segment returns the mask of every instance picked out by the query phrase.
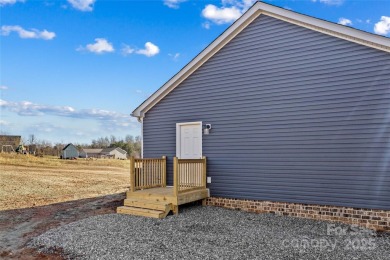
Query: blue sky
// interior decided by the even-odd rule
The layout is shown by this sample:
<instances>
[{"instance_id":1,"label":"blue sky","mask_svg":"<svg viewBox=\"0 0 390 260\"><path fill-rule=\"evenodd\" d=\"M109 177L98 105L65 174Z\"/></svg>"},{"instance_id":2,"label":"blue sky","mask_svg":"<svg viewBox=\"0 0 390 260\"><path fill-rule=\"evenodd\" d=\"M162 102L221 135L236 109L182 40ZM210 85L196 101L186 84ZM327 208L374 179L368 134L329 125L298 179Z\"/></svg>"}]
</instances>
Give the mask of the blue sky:
<instances>
[{"instance_id":1,"label":"blue sky","mask_svg":"<svg viewBox=\"0 0 390 260\"><path fill-rule=\"evenodd\" d=\"M222 32L249 7L253 4L253 0L192 1L178 0L133 1L83 0L44 1L28 0L0 0L0 22L1 26L0 51L0 132L10 134L21 135L26 138L31 134L35 134L36 138L56 143L61 142L88 143L92 139L109 135L122 136L140 134L140 124L128 114L184 66ZM291 10L389 37L390 33L390 0L299 0L273 1L266 2Z\"/></svg>"}]
</instances>

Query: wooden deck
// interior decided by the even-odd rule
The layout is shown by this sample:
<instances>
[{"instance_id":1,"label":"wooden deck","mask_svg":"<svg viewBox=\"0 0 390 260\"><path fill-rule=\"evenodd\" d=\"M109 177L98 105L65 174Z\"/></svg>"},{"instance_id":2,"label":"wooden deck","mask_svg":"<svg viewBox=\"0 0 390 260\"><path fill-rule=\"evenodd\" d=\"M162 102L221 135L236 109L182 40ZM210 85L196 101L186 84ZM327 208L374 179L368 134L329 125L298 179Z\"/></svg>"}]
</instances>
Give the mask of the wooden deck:
<instances>
[{"instance_id":1,"label":"wooden deck","mask_svg":"<svg viewBox=\"0 0 390 260\"><path fill-rule=\"evenodd\" d=\"M127 193L126 198L124 202L124 206L116 208L118 213L135 215L148 217L163 218L171 211L175 214L179 214L179 205L201 200L205 200L209 195L209 189L206 188L206 158L190 160L181 160L174 157L174 186L170 187L166 187L166 157L159 159L131 159L131 165L130 178L131 182L130 189Z\"/></svg>"}]
</instances>

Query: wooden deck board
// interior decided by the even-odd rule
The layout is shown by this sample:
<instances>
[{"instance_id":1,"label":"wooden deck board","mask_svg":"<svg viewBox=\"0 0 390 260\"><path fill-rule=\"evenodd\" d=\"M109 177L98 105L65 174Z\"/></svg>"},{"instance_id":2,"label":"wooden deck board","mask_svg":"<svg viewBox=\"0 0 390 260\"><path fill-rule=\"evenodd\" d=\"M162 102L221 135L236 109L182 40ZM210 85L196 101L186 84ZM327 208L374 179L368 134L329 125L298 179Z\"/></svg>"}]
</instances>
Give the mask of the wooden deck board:
<instances>
[{"instance_id":1,"label":"wooden deck board","mask_svg":"<svg viewBox=\"0 0 390 260\"><path fill-rule=\"evenodd\" d=\"M194 190L187 192L180 193L179 192L177 205L181 205L195 201L201 200L206 198L209 197L209 190L207 189L203 189L201 190Z\"/></svg>"},{"instance_id":2,"label":"wooden deck board","mask_svg":"<svg viewBox=\"0 0 390 260\"><path fill-rule=\"evenodd\" d=\"M155 202L148 200L136 198L128 198L124 200L124 206L132 207L145 208L151 209L155 210L168 211L172 210L172 204L167 202Z\"/></svg>"},{"instance_id":3,"label":"wooden deck board","mask_svg":"<svg viewBox=\"0 0 390 260\"><path fill-rule=\"evenodd\" d=\"M173 187L156 187L158 188L153 188L141 190L138 190L133 193L137 194L150 194L162 196L174 196L173 193Z\"/></svg>"},{"instance_id":4,"label":"wooden deck board","mask_svg":"<svg viewBox=\"0 0 390 260\"><path fill-rule=\"evenodd\" d=\"M122 206L117 208L117 213L124 214L134 215L139 216L157 218L164 218L169 212L170 211L151 210L151 209L132 207L126 206Z\"/></svg>"}]
</instances>

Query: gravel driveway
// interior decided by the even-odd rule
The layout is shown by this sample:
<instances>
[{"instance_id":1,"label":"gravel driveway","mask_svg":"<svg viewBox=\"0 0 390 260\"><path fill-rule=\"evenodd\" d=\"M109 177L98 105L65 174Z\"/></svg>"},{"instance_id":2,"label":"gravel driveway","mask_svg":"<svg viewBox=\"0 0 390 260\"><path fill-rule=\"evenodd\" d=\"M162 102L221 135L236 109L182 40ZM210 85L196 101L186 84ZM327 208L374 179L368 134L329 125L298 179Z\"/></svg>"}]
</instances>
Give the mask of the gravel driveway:
<instances>
[{"instance_id":1,"label":"gravel driveway","mask_svg":"<svg viewBox=\"0 0 390 260\"><path fill-rule=\"evenodd\" d=\"M53 229L33 239L30 245L44 252L61 251L69 258L86 259L386 259L390 259L390 234L378 234L369 230L343 224L294 218L269 214L256 214L213 207L192 206L183 209L178 216L170 216L162 220L115 214L102 215L92 217Z\"/></svg>"}]
</instances>

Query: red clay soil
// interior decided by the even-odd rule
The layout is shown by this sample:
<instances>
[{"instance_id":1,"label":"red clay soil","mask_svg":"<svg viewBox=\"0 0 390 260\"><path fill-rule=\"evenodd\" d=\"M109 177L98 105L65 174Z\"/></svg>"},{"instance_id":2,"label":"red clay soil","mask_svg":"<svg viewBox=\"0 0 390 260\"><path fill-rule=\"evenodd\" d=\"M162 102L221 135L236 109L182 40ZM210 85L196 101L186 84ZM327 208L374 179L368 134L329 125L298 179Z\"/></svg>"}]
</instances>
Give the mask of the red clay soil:
<instances>
[{"instance_id":1,"label":"red clay soil","mask_svg":"<svg viewBox=\"0 0 390 260\"><path fill-rule=\"evenodd\" d=\"M0 259L63 259L61 252L59 251L54 254L48 255L40 253L33 249L25 247L32 238L41 234L50 229L72 222L92 216L104 214L115 213L117 207L122 205L126 193L120 193L99 197L72 201L44 206L20 209L0 211Z\"/></svg>"}]
</instances>

